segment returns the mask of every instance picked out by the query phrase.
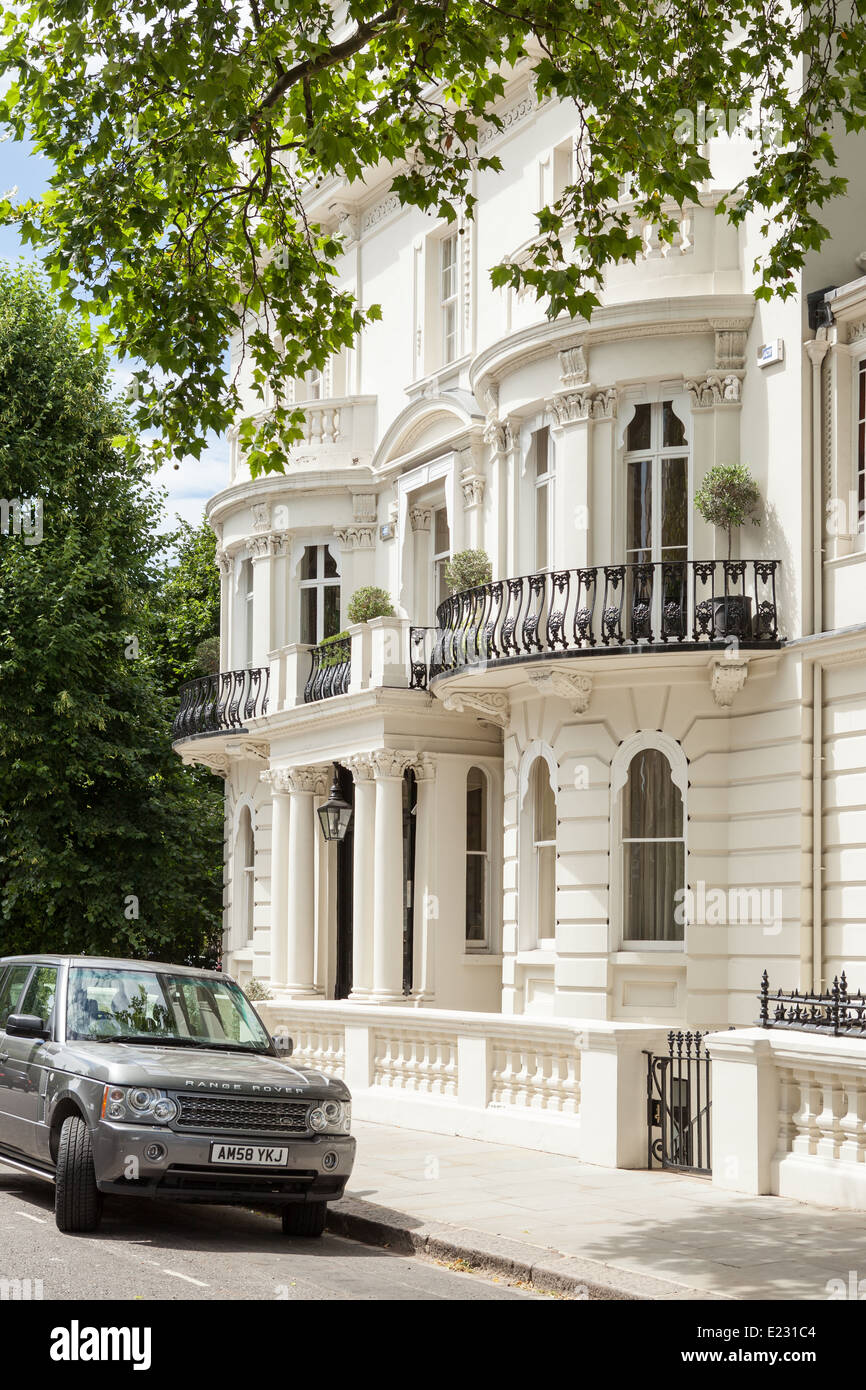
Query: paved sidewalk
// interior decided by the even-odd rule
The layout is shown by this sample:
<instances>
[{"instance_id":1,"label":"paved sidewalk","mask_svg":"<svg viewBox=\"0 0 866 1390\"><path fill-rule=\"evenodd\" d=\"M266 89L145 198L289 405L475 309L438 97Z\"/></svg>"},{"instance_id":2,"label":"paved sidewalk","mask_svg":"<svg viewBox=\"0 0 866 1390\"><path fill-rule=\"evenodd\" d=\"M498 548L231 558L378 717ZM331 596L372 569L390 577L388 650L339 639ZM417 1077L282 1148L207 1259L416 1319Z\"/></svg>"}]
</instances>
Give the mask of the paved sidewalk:
<instances>
[{"instance_id":1,"label":"paved sidewalk","mask_svg":"<svg viewBox=\"0 0 866 1390\"><path fill-rule=\"evenodd\" d=\"M341 1208L376 1218L375 1206L403 1215L396 1224L411 1233L450 1230L461 1237L445 1244L452 1250L468 1245L476 1234L481 1248L512 1250L549 1265L551 1254L576 1258L565 1268L589 1271L583 1276L603 1290L589 1296L793 1299L827 1300L829 1280L866 1280L866 1214L814 1207L775 1197L749 1197L714 1189L709 1180L661 1172L611 1170L587 1165L564 1156L356 1121L358 1155L346 1201L333 1209L339 1223ZM621 1292L604 1293L607 1276Z\"/></svg>"}]
</instances>

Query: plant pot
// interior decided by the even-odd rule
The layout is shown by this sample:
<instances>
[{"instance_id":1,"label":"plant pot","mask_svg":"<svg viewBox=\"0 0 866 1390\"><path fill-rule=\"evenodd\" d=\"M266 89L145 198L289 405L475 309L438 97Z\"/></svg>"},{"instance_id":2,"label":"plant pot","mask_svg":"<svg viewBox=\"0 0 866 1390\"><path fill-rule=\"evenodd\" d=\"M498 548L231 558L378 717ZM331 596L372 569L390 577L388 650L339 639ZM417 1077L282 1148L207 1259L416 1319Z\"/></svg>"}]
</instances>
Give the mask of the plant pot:
<instances>
[{"instance_id":1,"label":"plant pot","mask_svg":"<svg viewBox=\"0 0 866 1390\"><path fill-rule=\"evenodd\" d=\"M713 600L713 636L715 640L733 637L743 640L748 640L753 636L752 597L744 595L730 595L726 597L718 597Z\"/></svg>"}]
</instances>

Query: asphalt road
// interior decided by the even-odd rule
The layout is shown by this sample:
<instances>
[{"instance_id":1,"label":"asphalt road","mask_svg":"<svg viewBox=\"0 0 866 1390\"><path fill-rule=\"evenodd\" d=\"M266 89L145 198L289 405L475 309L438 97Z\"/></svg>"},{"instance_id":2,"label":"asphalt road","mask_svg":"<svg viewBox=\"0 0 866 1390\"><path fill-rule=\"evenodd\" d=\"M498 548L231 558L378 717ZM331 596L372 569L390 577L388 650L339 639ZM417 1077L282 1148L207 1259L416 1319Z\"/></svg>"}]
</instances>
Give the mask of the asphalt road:
<instances>
[{"instance_id":1,"label":"asphalt road","mask_svg":"<svg viewBox=\"0 0 866 1390\"><path fill-rule=\"evenodd\" d=\"M152 1203L141 1199L106 1199L102 1225L94 1236L65 1236L55 1228L52 1185L0 1164L0 1280L24 1279L41 1280L44 1300L445 1300L538 1299L542 1296L330 1235L311 1241L284 1238L277 1220L246 1209Z\"/></svg>"}]
</instances>

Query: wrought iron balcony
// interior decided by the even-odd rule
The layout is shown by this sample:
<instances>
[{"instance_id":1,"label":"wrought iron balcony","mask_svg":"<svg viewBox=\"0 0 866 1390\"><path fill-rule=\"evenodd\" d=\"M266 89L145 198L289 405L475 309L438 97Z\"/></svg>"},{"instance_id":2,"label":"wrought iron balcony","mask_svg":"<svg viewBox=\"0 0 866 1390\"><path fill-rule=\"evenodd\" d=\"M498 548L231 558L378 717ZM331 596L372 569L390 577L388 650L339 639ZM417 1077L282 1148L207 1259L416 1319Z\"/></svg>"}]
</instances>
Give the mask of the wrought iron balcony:
<instances>
[{"instance_id":1,"label":"wrought iron balcony","mask_svg":"<svg viewBox=\"0 0 866 1390\"><path fill-rule=\"evenodd\" d=\"M346 693L349 684L351 669L351 638L343 637L322 643L311 650L311 670L304 692L304 702L309 703Z\"/></svg>"},{"instance_id":2,"label":"wrought iron balcony","mask_svg":"<svg viewBox=\"0 0 866 1390\"><path fill-rule=\"evenodd\" d=\"M452 595L437 610L438 627L410 629L410 687L425 688L430 679L454 670L515 662L543 655L599 655L627 650L686 650L737 643L746 648L780 645L776 591L777 560L713 561L668 561L587 567L500 580Z\"/></svg>"},{"instance_id":3,"label":"wrought iron balcony","mask_svg":"<svg viewBox=\"0 0 866 1390\"><path fill-rule=\"evenodd\" d=\"M180 692L180 706L172 727L172 741L204 735L243 730L246 721L267 713L269 676L268 667L239 669L200 677L184 684Z\"/></svg>"}]
</instances>

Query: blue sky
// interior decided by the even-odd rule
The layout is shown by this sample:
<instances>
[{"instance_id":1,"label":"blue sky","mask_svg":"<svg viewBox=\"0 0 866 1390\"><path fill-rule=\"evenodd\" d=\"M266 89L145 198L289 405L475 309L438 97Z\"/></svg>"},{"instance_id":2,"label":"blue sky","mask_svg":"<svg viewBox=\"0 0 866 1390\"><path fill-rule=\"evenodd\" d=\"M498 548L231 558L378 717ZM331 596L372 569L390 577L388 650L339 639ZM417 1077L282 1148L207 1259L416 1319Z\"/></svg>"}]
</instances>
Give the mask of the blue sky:
<instances>
[{"instance_id":1,"label":"blue sky","mask_svg":"<svg viewBox=\"0 0 866 1390\"><path fill-rule=\"evenodd\" d=\"M199 460L185 459L177 469L170 465L155 474L157 483L168 490L166 527L172 525L175 514L195 524L201 519L207 499L226 484L228 476L228 451L226 439L215 436ZM0 192L17 186L19 197L37 197L46 189L50 173L50 166L27 146L9 140L0 144ZM34 260L33 248L21 244L15 228L0 226L0 259L13 262L21 259ZM118 365L114 370L119 392L123 391L129 379L131 366Z\"/></svg>"}]
</instances>

